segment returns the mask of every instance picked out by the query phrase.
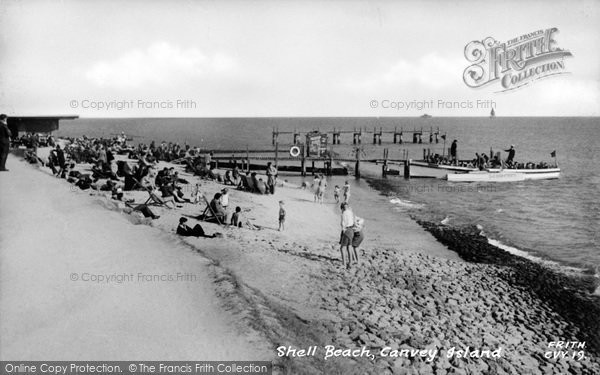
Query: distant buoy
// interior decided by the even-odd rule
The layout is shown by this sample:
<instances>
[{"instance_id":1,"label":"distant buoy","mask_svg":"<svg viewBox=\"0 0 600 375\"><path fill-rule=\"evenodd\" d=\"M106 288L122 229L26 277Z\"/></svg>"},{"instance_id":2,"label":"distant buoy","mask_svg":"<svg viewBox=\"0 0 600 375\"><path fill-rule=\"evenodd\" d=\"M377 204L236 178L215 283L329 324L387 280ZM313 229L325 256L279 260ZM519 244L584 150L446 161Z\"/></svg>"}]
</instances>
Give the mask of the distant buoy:
<instances>
[{"instance_id":1,"label":"distant buoy","mask_svg":"<svg viewBox=\"0 0 600 375\"><path fill-rule=\"evenodd\" d=\"M294 146L290 148L290 155L293 157L298 157L300 154L300 148L296 146Z\"/></svg>"}]
</instances>

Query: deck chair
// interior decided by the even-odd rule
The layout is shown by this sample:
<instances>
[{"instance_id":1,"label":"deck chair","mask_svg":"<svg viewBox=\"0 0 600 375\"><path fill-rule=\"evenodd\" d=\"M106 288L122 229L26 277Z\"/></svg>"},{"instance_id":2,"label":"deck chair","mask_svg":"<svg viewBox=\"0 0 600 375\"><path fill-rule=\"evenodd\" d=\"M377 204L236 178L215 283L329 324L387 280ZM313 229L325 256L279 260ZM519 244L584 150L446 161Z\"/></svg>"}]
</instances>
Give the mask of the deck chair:
<instances>
[{"instance_id":1,"label":"deck chair","mask_svg":"<svg viewBox=\"0 0 600 375\"><path fill-rule=\"evenodd\" d=\"M202 197L203 199L206 204L206 208L204 209L203 213L196 217L196 219L209 222L214 221L215 221L220 225L224 225L223 220L225 220L225 217L217 215L214 211L210 205L210 204L204 195Z\"/></svg>"},{"instance_id":2,"label":"deck chair","mask_svg":"<svg viewBox=\"0 0 600 375\"><path fill-rule=\"evenodd\" d=\"M147 199L143 204L150 206L151 205L161 207L165 207L171 209L175 208L173 207L169 207L167 203L172 202L174 207L175 203L172 198L170 199L166 199L162 198L155 194L152 188L143 186L139 180L134 177L131 177L135 183L135 184L148 192L149 195Z\"/></svg>"},{"instance_id":3,"label":"deck chair","mask_svg":"<svg viewBox=\"0 0 600 375\"><path fill-rule=\"evenodd\" d=\"M173 209L174 207L169 207L167 203L171 201L175 207L174 199L173 201L172 197L171 199L166 199L162 198L157 195L149 188L146 189L147 193L148 191L149 196L147 200L146 200L144 204L149 206L151 205Z\"/></svg>"}]
</instances>

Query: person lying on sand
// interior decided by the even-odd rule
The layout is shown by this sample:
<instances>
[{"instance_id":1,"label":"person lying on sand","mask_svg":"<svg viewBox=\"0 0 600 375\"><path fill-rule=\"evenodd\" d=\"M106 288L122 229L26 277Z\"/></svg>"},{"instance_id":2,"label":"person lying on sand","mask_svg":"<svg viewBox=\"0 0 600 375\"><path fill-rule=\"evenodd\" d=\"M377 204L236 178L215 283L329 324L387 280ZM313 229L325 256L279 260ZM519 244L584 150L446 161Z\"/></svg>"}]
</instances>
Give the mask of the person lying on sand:
<instances>
[{"instance_id":1,"label":"person lying on sand","mask_svg":"<svg viewBox=\"0 0 600 375\"><path fill-rule=\"evenodd\" d=\"M125 204L129 207L133 209L133 211L138 211L142 213L145 218L149 217L155 220L161 218L152 211L151 210L148 205L144 204L134 205L133 206L131 202L126 202Z\"/></svg>"},{"instance_id":2,"label":"person lying on sand","mask_svg":"<svg viewBox=\"0 0 600 375\"><path fill-rule=\"evenodd\" d=\"M186 224L188 218L182 217L179 220L179 224L176 230L176 233L181 236L187 236L213 238L217 235L207 235L204 231L200 224L197 224L192 228Z\"/></svg>"}]
</instances>

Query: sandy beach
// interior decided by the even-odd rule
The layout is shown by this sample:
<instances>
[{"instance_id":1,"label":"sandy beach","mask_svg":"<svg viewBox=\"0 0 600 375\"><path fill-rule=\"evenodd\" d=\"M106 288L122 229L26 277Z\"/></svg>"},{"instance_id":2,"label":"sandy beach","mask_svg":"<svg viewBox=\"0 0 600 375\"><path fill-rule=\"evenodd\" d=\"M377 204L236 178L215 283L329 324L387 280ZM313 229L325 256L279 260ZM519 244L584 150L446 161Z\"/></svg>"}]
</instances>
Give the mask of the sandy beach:
<instances>
[{"instance_id":1,"label":"sandy beach","mask_svg":"<svg viewBox=\"0 0 600 375\"><path fill-rule=\"evenodd\" d=\"M3 227L14 228L12 236L3 238L2 289L2 316L2 359L25 354L41 358L98 358L124 358L139 352L159 358L239 359L272 360L275 372L294 374L458 374L479 373L502 374L598 373L600 367L595 347L584 339L579 328L531 290L513 283L502 275L513 272L503 265L466 263L408 216L395 223L385 222L368 212L367 190L353 192L355 212L366 219L366 239L361 247L361 265L345 271L339 259L339 210L329 191L324 205L314 203L312 192L284 182L271 197L230 189L230 206L241 206L245 217L260 229L234 228L188 219L191 226L200 222L207 233L223 233L221 238L180 238L174 233L179 217L200 215L205 206L186 203L177 209L153 208L161 219L140 219L123 204L91 189L82 191L61 180L11 157L10 179L2 177ZM99 273L129 272L166 273L186 272L198 275L198 282L151 285L87 285L69 281L69 273L87 270ZM175 166L190 184L183 189L187 197L194 182L200 182L202 192L209 197L226 186L186 174L180 166ZM583 349L564 349L565 358L551 358L557 341L584 343ZM92 348L115 338L117 333L131 337L132 346L106 345L99 351ZM278 200L284 200L287 212L285 232L277 231ZM143 190L126 193L124 198L142 202L148 197ZM60 339L52 346L34 344L56 334ZM309 356L293 356L295 350L317 347ZM30 241L25 228L33 228L43 234ZM339 356L328 356L330 346L340 349ZM367 350L369 354L348 353L350 349ZM158 169L170 164L159 162ZM25 307L16 312L15 304Z\"/></svg>"},{"instance_id":2,"label":"sandy beach","mask_svg":"<svg viewBox=\"0 0 600 375\"><path fill-rule=\"evenodd\" d=\"M231 358L253 360L270 357L270 349L260 337L238 329L232 316L225 314L212 285L211 261L199 256L174 237L144 225L132 225L125 215L105 209L99 199L72 187L66 181L57 179L11 157L11 171L0 176L1 238L0 306L0 352L3 361L30 358L34 360L90 360L96 358L115 360L128 360L132 358L162 358L174 360L197 358L220 360ZM180 281L144 281L148 276L182 275ZM126 278L109 280L110 275Z\"/></svg>"}]
</instances>

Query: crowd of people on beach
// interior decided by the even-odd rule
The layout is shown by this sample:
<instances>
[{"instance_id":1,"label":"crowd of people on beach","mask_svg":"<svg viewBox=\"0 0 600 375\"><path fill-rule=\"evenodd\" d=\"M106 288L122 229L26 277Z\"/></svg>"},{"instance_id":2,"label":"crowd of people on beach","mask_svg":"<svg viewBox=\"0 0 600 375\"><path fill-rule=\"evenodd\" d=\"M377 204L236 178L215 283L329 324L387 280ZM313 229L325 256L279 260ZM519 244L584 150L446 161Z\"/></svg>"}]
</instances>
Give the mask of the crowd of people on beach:
<instances>
[{"instance_id":1,"label":"crowd of people on beach","mask_svg":"<svg viewBox=\"0 0 600 375\"><path fill-rule=\"evenodd\" d=\"M266 181L255 172L243 173L236 162L223 175L217 171L213 153L209 151L202 153L200 149L174 143L167 143L131 146L127 143L128 139L123 133L112 138L98 138L88 137L68 138L60 142L46 139L46 145L51 146L46 161L40 158L35 147L27 156L30 162L48 167L56 177L63 178L83 190L91 189L110 192L112 199L123 202L134 211L139 212L146 218L160 219L150 206L154 205L172 209L182 208L184 204L206 204L206 210L193 218L239 228L244 226L253 229L258 229L245 218L240 205L231 210L229 188L225 186L208 201L201 188L201 183L194 184L188 197L184 191L184 185L190 185L189 181L181 177L174 166L165 166L161 169L157 168L158 161L163 161L181 165L188 173L245 191L262 194L275 194L278 174L277 167L269 161L265 171ZM333 198L336 204L341 203L342 218L339 242L342 262L347 269L358 262L358 249L364 237L362 229L364 220L354 215L349 205L350 185L347 180L342 187L336 185L333 190ZM188 218L182 217L176 230L178 235L212 238L220 234L207 235L200 224L191 227L186 224ZM327 180L324 175L319 174L314 177L311 187L314 193L314 202L324 204L327 188ZM144 203L136 203L131 199L126 201L124 191L140 190L148 192L150 198ZM279 201L278 220L278 231L284 231L287 213L284 201ZM35 136L21 138L25 145L41 146ZM76 166L83 163L92 165L88 174ZM125 155L130 160L117 160L116 155Z\"/></svg>"}]
</instances>

